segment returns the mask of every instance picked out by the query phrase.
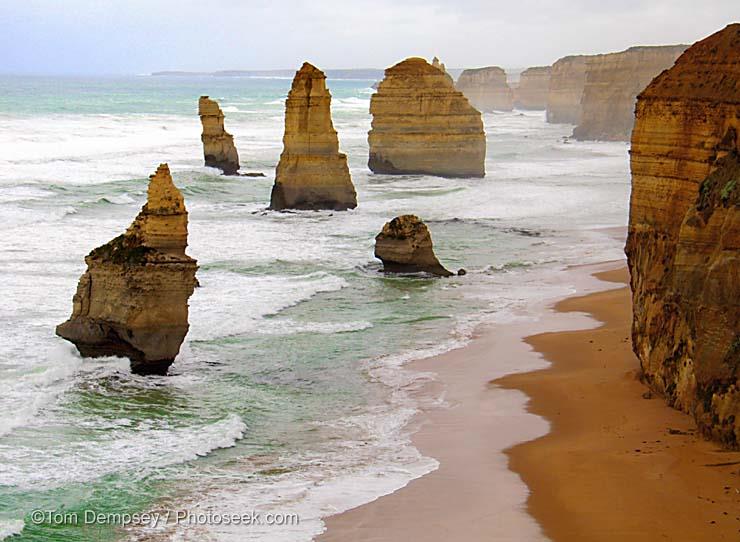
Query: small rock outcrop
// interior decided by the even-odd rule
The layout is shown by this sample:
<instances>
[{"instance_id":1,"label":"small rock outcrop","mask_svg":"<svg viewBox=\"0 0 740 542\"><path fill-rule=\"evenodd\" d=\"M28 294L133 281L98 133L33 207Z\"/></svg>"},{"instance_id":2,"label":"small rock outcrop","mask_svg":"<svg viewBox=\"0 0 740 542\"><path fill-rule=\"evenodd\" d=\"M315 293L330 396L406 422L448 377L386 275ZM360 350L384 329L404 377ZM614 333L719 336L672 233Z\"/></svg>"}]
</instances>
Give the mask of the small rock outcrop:
<instances>
[{"instance_id":1,"label":"small rock outcrop","mask_svg":"<svg viewBox=\"0 0 740 542\"><path fill-rule=\"evenodd\" d=\"M513 90L508 86L506 73L502 68L495 66L464 70L457 81L456 88L464 94L475 108L482 112L501 111L513 111L514 103Z\"/></svg>"},{"instance_id":2,"label":"small rock outcrop","mask_svg":"<svg viewBox=\"0 0 740 542\"><path fill-rule=\"evenodd\" d=\"M402 215L385 224L382 230L375 238L375 257L382 261L385 272L398 273L414 273L423 272L446 277L454 274L442 266L434 254L431 236L427 227L416 215Z\"/></svg>"},{"instance_id":3,"label":"small rock outcrop","mask_svg":"<svg viewBox=\"0 0 740 542\"><path fill-rule=\"evenodd\" d=\"M626 246L633 298L632 346L641 364L643 378L651 389L663 395L671 406L693 414L702 433L734 449L740 445L740 24L733 24L690 47L670 69L657 76L638 97L631 152L632 187L628 238Z\"/></svg>"},{"instance_id":4,"label":"small rock outcrop","mask_svg":"<svg viewBox=\"0 0 740 542\"><path fill-rule=\"evenodd\" d=\"M182 194L174 185L167 164L162 164L150 178L147 202L126 232L89 253L86 258L87 269L80 279L73 300L73 313L69 320L56 327L56 334L74 343L82 356L91 357L109 356L130 357L133 372L141 374L165 374L178 353L188 329L188 301L196 284L197 262L185 254L187 243L187 214Z\"/></svg>"},{"instance_id":5,"label":"small rock outcrop","mask_svg":"<svg viewBox=\"0 0 740 542\"><path fill-rule=\"evenodd\" d=\"M548 123L579 124L581 116L581 100L585 84L586 72L586 61L588 57L584 55L562 57L552 65L548 92L546 117Z\"/></svg>"},{"instance_id":6,"label":"small rock outcrop","mask_svg":"<svg viewBox=\"0 0 740 542\"><path fill-rule=\"evenodd\" d=\"M686 45L634 47L622 52L589 56L586 61L586 76L581 103L582 110L579 122L573 133L574 139L583 140L628 141L633 127L635 102L637 96L650 82L653 78L667 68L671 67L680 54L686 49Z\"/></svg>"},{"instance_id":7,"label":"small rock outcrop","mask_svg":"<svg viewBox=\"0 0 740 542\"><path fill-rule=\"evenodd\" d=\"M272 190L270 208L274 210L294 209L313 210L325 209L340 210L355 208L357 204L356 193L349 172L346 155L339 152L338 136L331 119L331 95L326 86L324 72L305 62L295 76L286 101L284 147L276 171L275 183Z\"/></svg>"},{"instance_id":8,"label":"small rock outcrop","mask_svg":"<svg viewBox=\"0 0 740 542\"><path fill-rule=\"evenodd\" d=\"M447 77L450 82L454 85L454 80L451 75L447 72L445 64L443 63L435 56L432 61L432 66L433 66L441 70Z\"/></svg>"},{"instance_id":9,"label":"small rock outcrop","mask_svg":"<svg viewBox=\"0 0 740 542\"><path fill-rule=\"evenodd\" d=\"M236 175L240 167L238 154L233 141L233 136L225 131L224 122L224 115L217 102L206 96L201 96L199 100L199 113L203 131L201 137L204 150L205 166L221 169L225 175Z\"/></svg>"},{"instance_id":10,"label":"small rock outcrop","mask_svg":"<svg viewBox=\"0 0 740 542\"><path fill-rule=\"evenodd\" d=\"M385 76L371 100L372 128L368 134L369 150L369 167L373 172L388 174L426 174L447 177L483 177L485 173L486 140L481 115L453 85L448 75L421 58L409 58L387 69Z\"/></svg>"},{"instance_id":11,"label":"small rock outcrop","mask_svg":"<svg viewBox=\"0 0 740 542\"><path fill-rule=\"evenodd\" d=\"M519 84L514 91L514 106L519 109L530 110L545 110L547 106L551 69L550 65L542 67L532 67L525 70L520 74Z\"/></svg>"}]
</instances>

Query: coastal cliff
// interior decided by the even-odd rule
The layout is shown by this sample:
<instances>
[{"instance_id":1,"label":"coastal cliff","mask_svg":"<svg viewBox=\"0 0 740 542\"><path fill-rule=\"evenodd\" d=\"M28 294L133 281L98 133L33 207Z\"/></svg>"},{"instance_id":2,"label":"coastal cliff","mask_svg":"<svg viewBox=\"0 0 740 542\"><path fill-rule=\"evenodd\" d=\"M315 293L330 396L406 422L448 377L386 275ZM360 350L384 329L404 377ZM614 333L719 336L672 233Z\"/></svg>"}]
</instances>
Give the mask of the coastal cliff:
<instances>
[{"instance_id":1,"label":"coastal cliff","mask_svg":"<svg viewBox=\"0 0 740 542\"><path fill-rule=\"evenodd\" d=\"M369 167L373 172L389 174L427 174L448 177L484 177L485 171L486 139L480 112L472 107L464 95L456 90L447 74L420 58L409 58L386 70L385 76L371 100L372 127L368 135L369 151Z\"/></svg>"},{"instance_id":2,"label":"coastal cliff","mask_svg":"<svg viewBox=\"0 0 740 542\"><path fill-rule=\"evenodd\" d=\"M738 193L740 186L740 24L733 24L690 47L671 68L661 74L638 96L631 154L632 186L627 252L633 296L633 348L640 361L645 382L664 397L671 406L693 414L702 433L735 449L740 443L740 213Z\"/></svg>"},{"instance_id":3,"label":"coastal cliff","mask_svg":"<svg viewBox=\"0 0 740 542\"><path fill-rule=\"evenodd\" d=\"M546 112L547 123L579 124L581 117L581 100L585 84L586 74L586 61L588 57L584 55L564 57L555 62L551 69Z\"/></svg>"},{"instance_id":4,"label":"coastal cliff","mask_svg":"<svg viewBox=\"0 0 740 542\"><path fill-rule=\"evenodd\" d=\"M579 122L573 133L574 139L587 140L628 141L633 127L635 101L637 96L650 82L654 77L664 70L671 67L680 54L686 49L686 45L634 47L622 52L589 56L586 60L586 74L581 103L582 110Z\"/></svg>"},{"instance_id":5,"label":"coastal cliff","mask_svg":"<svg viewBox=\"0 0 740 542\"><path fill-rule=\"evenodd\" d=\"M173 361L188 330L188 300L196 284L197 262L185 254L187 243L187 213L182 195L174 185L167 164L162 164L150 178L147 202L126 232L89 253L85 258L87 269L80 279L73 300L73 313L69 320L57 326L56 334L74 343L82 356L90 357L111 356L130 357L133 372L144 374L165 374Z\"/></svg>"},{"instance_id":6,"label":"coastal cliff","mask_svg":"<svg viewBox=\"0 0 740 542\"><path fill-rule=\"evenodd\" d=\"M306 62L296 74L286 101L284 147L276 171L275 183L272 190L270 208L274 210L293 209L315 210L322 209L344 210L357 207L356 193L349 172L346 155L339 152L338 136L331 119L331 95L326 87L326 77L322 71Z\"/></svg>"},{"instance_id":7,"label":"coastal cliff","mask_svg":"<svg viewBox=\"0 0 740 542\"><path fill-rule=\"evenodd\" d=\"M439 276L450 276L454 274L442 266L434 253L431 235L426 225L416 215L402 215L386 223L375 239L375 256L383 262L384 272L403 273L413 273L424 272Z\"/></svg>"},{"instance_id":8,"label":"coastal cliff","mask_svg":"<svg viewBox=\"0 0 740 542\"><path fill-rule=\"evenodd\" d=\"M201 96L199 100L199 114L202 125L202 133L201 138L204 150L205 165L221 169L225 175L235 175L240 168L238 154L233 141L233 136L225 131L224 122L224 115L217 102L206 96Z\"/></svg>"},{"instance_id":9,"label":"coastal cliff","mask_svg":"<svg viewBox=\"0 0 740 542\"><path fill-rule=\"evenodd\" d=\"M520 74L519 84L514 90L514 107L527 110L545 110L547 106L551 69L550 65L542 67L532 67L525 70Z\"/></svg>"},{"instance_id":10,"label":"coastal cliff","mask_svg":"<svg viewBox=\"0 0 740 542\"><path fill-rule=\"evenodd\" d=\"M457 82L456 88L463 93L474 107L480 111L488 112L493 111L511 111L514 105L513 90L508 86L506 72L501 67L494 66L474 69L467 69L462 72Z\"/></svg>"}]
</instances>

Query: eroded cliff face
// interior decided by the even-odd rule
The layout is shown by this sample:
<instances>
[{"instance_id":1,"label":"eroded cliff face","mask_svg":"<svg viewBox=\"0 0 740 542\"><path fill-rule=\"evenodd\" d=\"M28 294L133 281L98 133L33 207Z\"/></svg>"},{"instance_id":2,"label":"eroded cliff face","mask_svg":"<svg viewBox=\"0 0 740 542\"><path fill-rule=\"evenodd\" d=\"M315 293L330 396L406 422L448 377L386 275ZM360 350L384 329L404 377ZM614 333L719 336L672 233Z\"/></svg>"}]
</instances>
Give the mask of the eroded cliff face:
<instances>
[{"instance_id":1,"label":"eroded cliff face","mask_svg":"<svg viewBox=\"0 0 740 542\"><path fill-rule=\"evenodd\" d=\"M346 155L339 152L338 138L332 122L330 108L331 96L326 86L324 72L305 62L294 79L286 101L284 147L276 171L275 183L272 190L270 208L274 210L293 209L318 210L323 209L344 210L357 207L356 193L350 177Z\"/></svg>"},{"instance_id":2,"label":"eroded cliff face","mask_svg":"<svg viewBox=\"0 0 740 542\"><path fill-rule=\"evenodd\" d=\"M573 133L573 137L580 140L628 141L633 127L635 101L637 96L650 82L653 78L664 70L671 67L680 54L686 49L686 45L669 46L633 47L623 52L589 56L586 61L586 78L581 101L582 111L580 120Z\"/></svg>"},{"instance_id":3,"label":"eroded cliff face","mask_svg":"<svg viewBox=\"0 0 740 542\"><path fill-rule=\"evenodd\" d=\"M372 128L367 136L370 149L368 167L376 173L395 174L426 174L447 177L483 177L485 173L486 140L480 112L473 108L464 95L455 89L447 74L420 58L410 58L399 63L385 71L385 77L371 99Z\"/></svg>"},{"instance_id":4,"label":"eroded cliff face","mask_svg":"<svg viewBox=\"0 0 740 542\"><path fill-rule=\"evenodd\" d=\"M633 295L633 347L639 359L646 383L664 396L670 405L693 414L704 434L736 449L740 441L740 213L738 194L740 183L740 24L734 24L690 47L671 68L660 75L638 96L631 154L632 184L627 252Z\"/></svg>"},{"instance_id":5,"label":"eroded cliff face","mask_svg":"<svg viewBox=\"0 0 740 542\"><path fill-rule=\"evenodd\" d=\"M195 287L196 261L185 254L187 243L187 213L182 195L173 184L167 164L162 164L150 178L147 202L126 232L94 250L85 258L87 269L80 279L73 301L73 313L69 320L58 326L55 333L75 344L81 355L89 357L110 356L130 357L133 372L144 374L165 374L173 361L188 330L188 300Z\"/></svg>"},{"instance_id":6,"label":"eroded cliff face","mask_svg":"<svg viewBox=\"0 0 740 542\"><path fill-rule=\"evenodd\" d=\"M384 272L401 273L413 273L424 272L440 276L449 276L454 275L441 265L434 253L431 235L426 225L416 215L402 215L386 223L381 231L376 237L375 256L383 262Z\"/></svg>"},{"instance_id":7,"label":"eroded cliff face","mask_svg":"<svg viewBox=\"0 0 740 542\"><path fill-rule=\"evenodd\" d=\"M225 131L224 122L224 115L217 102L206 96L201 96L199 100L199 114L203 129L201 137L204 150L205 166L219 168L227 175L235 175L240 168L238 154L233 141L233 136Z\"/></svg>"},{"instance_id":8,"label":"eroded cliff face","mask_svg":"<svg viewBox=\"0 0 740 542\"><path fill-rule=\"evenodd\" d=\"M514 107L527 110L545 110L547 106L551 69L550 65L543 67L532 67L525 70L520 74L520 78L518 86L514 90Z\"/></svg>"},{"instance_id":9,"label":"eroded cliff face","mask_svg":"<svg viewBox=\"0 0 740 542\"><path fill-rule=\"evenodd\" d=\"M552 65L551 70L547 102L547 123L579 124L581 117L581 100L585 84L586 74L586 61L588 57L584 55L562 57Z\"/></svg>"},{"instance_id":10,"label":"eroded cliff face","mask_svg":"<svg viewBox=\"0 0 740 542\"><path fill-rule=\"evenodd\" d=\"M513 90L508 86L506 72L501 67L493 66L481 68L464 70L457 81L456 88L463 93L474 107L480 111L488 112L493 111L512 111L514 104Z\"/></svg>"}]
</instances>

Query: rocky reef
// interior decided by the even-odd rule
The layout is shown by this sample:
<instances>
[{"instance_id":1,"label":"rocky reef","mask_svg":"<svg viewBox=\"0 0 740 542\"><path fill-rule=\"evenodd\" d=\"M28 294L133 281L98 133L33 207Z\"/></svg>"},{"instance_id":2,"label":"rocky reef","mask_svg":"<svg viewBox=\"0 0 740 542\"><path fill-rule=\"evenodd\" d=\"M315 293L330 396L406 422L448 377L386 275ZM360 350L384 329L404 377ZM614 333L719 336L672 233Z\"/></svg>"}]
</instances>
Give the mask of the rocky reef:
<instances>
[{"instance_id":1,"label":"rocky reef","mask_svg":"<svg viewBox=\"0 0 740 542\"><path fill-rule=\"evenodd\" d=\"M73 300L73 313L69 320L56 327L56 334L74 343L82 356L91 357L109 356L130 357L132 372L143 374L165 374L178 353L188 329L188 300L195 289L197 262L186 254L188 217L182 194L173 184L167 164L162 164L150 178L146 204L126 232L89 253L85 258L87 269L80 279Z\"/></svg>"},{"instance_id":2,"label":"rocky reef","mask_svg":"<svg viewBox=\"0 0 740 542\"><path fill-rule=\"evenodd\" d=\"M550 80L547 100L546 117L548 123L579 124L581 116L581 99L585 85L587 56L583 55L562 57L551 66Z\"/></svg>"},{"instance_id":3,"label":"rocky reef","mask_svg":"<svg viewBox=\"0 0 740 542\"><path fill-rule=\"evenodd\" d=\"M233 136L225 131L224 122L224 115L217 102L206 96L201 96L199 100L199 114L203 130L201 137L204 150L205 166L221 169L225 175L235 175L240 168L238 154L233 141Z\"/></svg>"},{"instance_id":4,"label":"rocky reef","mask_svg":"<svg viewBox=\"0 0 740 542\"><path fill-rule=\"evenodd\" d=\"M520 74L520 78L518 86L514 90L514 106L519 109L532 110L545 110L547 106L551 69L550 65L542 67L532 67L525 70Z\"/></svg>"},{"instance_id":5,"label":"rocky reef","mask_svg":"<svg viewBox=\"0 0 740 542\"><path fill-rule=\"evenodd\" d=\"M373 172L389 174L426 174L447 177L483 177L485 173L486 142L481 115L453 85L448 75L421 58L409 58L387 69L384 78L371 98L372 128L368 134L369 150L369 167Z\"/></svg>"},{"instance_id":6,"label":"rocky reef","mask_svg":"<svg viewBox=\"0 0 740 542\"><path fill-rule=\"evenodd\" d=\"M579 122L573 133L574 139L587 140L628 141L633 127L635 101L637 96L650 82L653 78L667 68L671 67L680 54L686 49L686 45L634 47L622 52L589 56L586 60L586 74L581 103L582 110Z\"/></svg>"},{"instance_id":7,"label":"rocky reef","mask_svg":"<svg viewBox=\"0 0 740 542\"><path fill-rule=\"evenodd\" d=\"M457 82L456 88L464 94L475 108L482 112L501 111L511 111L514 106L514 98L512 89L508 86L506 73L502 68L495 66L463 70Z\"/></svg>"},{"instance_id":8,"label":"rocky reef","mask_svg":"<svg viewBox=\"0 0 740 542\"><path fill-rule=\"evenodd\" d=\"M323 209L344 210L357 207L356 193L349 172L346 155L339 152L338 136L331 119L331 96L326 86L326 78L323 72L309 63L304 63L295 76L286 101L284 147L276 171L275 183L272 190L270 208L274 210L294 209L315 210Z\"/></svg>"},{"instance_id":9,"label":"rocky reef","mask_svg":"<svg viewBox=\"0 0 740 542\"><path fill-rule=\"evenodd\" d=\"M740 24L733 24L690 47L669 70L663 72L638 96L631 152L632 187L628 238L626 247L633 295L632 345L641 365L643 379L653 390L663 395L670 405L693 415L702 433L734 449L740 445L740 206L740 136Z\"/></svg>"},{"instance_id":10,"label":"rocky reef","mask_svg":"<svg viewBox=\"0 0 740 542\"><path fill-rule=\"evenodd\" d=\"M382 261L385 272L400 273L414 273L423 272L446 277L454 274L441 265L434 253L431 235L426 225L416 215L402 215L386 223L375 239L375 257Z\"/></svg>"}]
</instances>

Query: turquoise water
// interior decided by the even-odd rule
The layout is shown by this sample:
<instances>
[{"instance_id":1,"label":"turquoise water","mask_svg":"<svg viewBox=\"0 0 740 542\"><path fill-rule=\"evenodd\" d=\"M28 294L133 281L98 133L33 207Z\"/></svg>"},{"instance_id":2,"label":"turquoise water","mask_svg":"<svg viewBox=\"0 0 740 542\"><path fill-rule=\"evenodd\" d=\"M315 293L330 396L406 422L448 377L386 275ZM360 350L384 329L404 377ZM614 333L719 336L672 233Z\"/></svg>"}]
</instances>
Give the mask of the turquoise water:
<instances>
[{"instance_id":1,"label":"turquoise water","mask_svg":"<svg viewBox=\"0 0 740 542\"><path fill-rule=\"evenodd\" d=\"M534 298L548 294L539 278L571 264L622 257L620 243L599 229L625 225L628 193L627 147L619 143L573 143L562 140L572 128L545 124L543 111L484 115L488 141L487 177L479 180L375 175L366 170L371 81L330 81L335 124L357 188L359 208L346 213L274 213L265 211L281 146L283 103L289 79L131 77L102 79L0 78L0 262L5 294L0 316L4 339L0 345L0 535L25 540L310 540L327 514L387 493L437 466L411 446L405 425L420 406L411 393L434 375L411 373L402 364L464 344L478 321L506 319ZM191 298L190 331L169 377L131 376L126 359L81 359L72 346L54 335L54 326L67 318L86 252L124 231L145 199L146 177L166 160L190 210L189 253L199 261L201 286ZM467 268L467 276L447 279L385 277L373 255L373 237L387 220L407 211L420 215L430 226L439 258L451 269ZM33 523L32 510L56 510L74 514L192 509L242 512L251 509L300 514L300 526L267 528L202 525L119 526ZM203 93L221 101L228 130L234 134L244 170L263 171L267 178L226 178L203 166L196 98Z\"/></svg>"}]
</instances>

